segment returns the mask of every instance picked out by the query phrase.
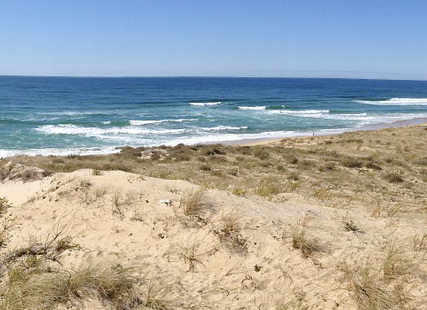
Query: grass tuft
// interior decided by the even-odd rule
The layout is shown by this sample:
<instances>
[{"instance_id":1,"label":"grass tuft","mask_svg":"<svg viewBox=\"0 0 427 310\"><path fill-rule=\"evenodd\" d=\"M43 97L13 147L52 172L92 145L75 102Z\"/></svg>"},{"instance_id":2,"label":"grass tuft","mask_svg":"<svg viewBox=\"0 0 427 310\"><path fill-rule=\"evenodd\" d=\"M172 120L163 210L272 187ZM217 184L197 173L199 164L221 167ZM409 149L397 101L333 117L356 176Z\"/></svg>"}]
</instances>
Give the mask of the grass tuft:
<instances>
[{"instance_id":1,"label":"grass tuft","mask_svg":"<svg viewBox=\"0 0 427 310\"><path fill-rule=\"evenodd\" d=\"M301 252L304 258L310 257L314 252L318 252L322 250L321 249L317 241L317 240L310 238L307 237L306 230L302 225L297 225L293 227L292 232L292 246L294 249L298 249L302 251Z\"/></svg>"},{"instance_id":2,"label":"grass tuft","mask_svg":"<svg viewBox=\"0 0 427 310\"><path fill-rule=\"evenodd\" d=\"M258 196L265 197L270 197L277 194L282 193L284 189L284 186L282 182L281 183L278 179L271 177L267 177L269 178L264 178L259 181L259 185L255 188L255 192Z\"/></svg>"},{"instance_id":3,"label":"grass tuft","mask_svg":"<svg viewBox=\"0 0 427 310\"><path fill-rule=\"evenodd\" d=\"M10 206L10 205L7 199L5 198L1 198L0 196L0 214L3 214Z\"/></svg>"},{"instance_id":4,"label":"grass tuft","mask_svg":"<svg viewBox=\"0 0 427 310\"><path fill-rule=\"evenodd\" d=\"M347 231L356 233L357 232L361 232L360 228L355 224L353 220L349 220L349 221L344 222L344 229Z\"/></svg>"},{"instance_id":5,"label":"grass tuft","mask_svg":"<svg viewBox=\"0 0 427 310\"><path fill-rule=\"evenodd\" d=\"M1 310L12 309L16 310L33 309L40 309L49 310L57 309L59 305L71 305L80 303L83 300L97 295L102 300L111 304L117 309L130 309L138 304L136 296L136 284L135 279L131 276L130 269L123 268L121 265L113 265L102 263L93 263L83 265L74 271L69 273L51 270L50 268L44 269L40 267L31 269L27 269L21 266L15 266L10 269L4 291L2 293L3 301L0 307Z\"/></svg>"},{"instance_id":6,"label":"grass tuft","mask_svg":"<svg viewBox=\"0 0 427 310\"><path fill-rule=\"evenodd\" d=\"M343 273L343 280L346 284L346 289L351 292L352 297L360 310L388 310L392 309L396 310L401 309L405 309L405 305L407 301L406 295L401 286L395 286L394 289L388 289L385 284L375 272L371 265L357 266L350 267L349 263L344 263L339 266L339 270Z\"/></svg>"},{"instance_id":7,"label":"grass tuft","mask_svg":"<svg viewBox=\"0 0 427 310\"><path fill-rule=\"evenodd\" d=\"M189 191L184 193L181 197L180 201L180 205L182 209L185 216L199 216L203 215L206 211L210 209L211 207L204 196L205 191L201 190L195 191Z\"/></svg>"},{"instance_id":8,"label":"grass tuft","mask_svg":"<svg viewBox=\"0 0 427 310\"><path fill-rule=\"evenodd\" d=\"M393 279L399 276L406 274L410 268L410 264L409 260L405 257L403 253L398 247L394 245L390 245L386 250L386 254L383 261L383 268L384 278L389 279L387 280Z\"/></svg>"},{"instance_id":9,"label":"grass tuft","mask_svg":"<svg viewBox=\"0 0 427 310\"><path fill-rule=\"evenodd\" d=\"M388 173L384 175L384 179L391 183L401 183L405 180L397 173L391 172L393 173Z\"/></svg>"},{"instance_id":10,"label":"grass tuft","mask_svg":"<svg viewBox=\"0 0 427 310\"><path fill-rule=\"evenodd\" d=\"M236 214L232 212L228 214L221 217L220 222L219 229L214 229L213 231L218 237L221 243L227 248L231 251L241 254L246 254L248 245L247 244L247 239L243 238L240 232L240 226Z\"/></svg>"},{"instance_id":11,"label":"grass tuft","mask_svg":"<svg viewBox=\"0 0 427 310\"><path fill-rule=\"evenodd\" d=\"M414 251L421 252L427 252L427 233L426 233L422 236L415 235L414 238L413 243L413 247Z\"/></svg>"}]
</instances>

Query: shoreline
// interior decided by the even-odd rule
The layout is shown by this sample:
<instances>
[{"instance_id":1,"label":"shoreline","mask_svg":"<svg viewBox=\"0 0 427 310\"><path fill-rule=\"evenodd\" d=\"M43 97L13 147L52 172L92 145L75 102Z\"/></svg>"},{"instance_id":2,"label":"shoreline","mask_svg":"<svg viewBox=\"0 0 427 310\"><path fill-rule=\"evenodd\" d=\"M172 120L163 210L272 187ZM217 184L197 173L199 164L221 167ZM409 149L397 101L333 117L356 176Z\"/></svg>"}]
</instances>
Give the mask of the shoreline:
<instances>
[{"instance_id":1,"label":"shoreline","mask_svg":"<svg viewBox=\"0 0 427 310\"><path fill-rule=\"evenodd\" d=\"M367 131L380 130L390 128L395 128L411 126L423 125L423 124L427 125L427 118L423 117L415 118L397 121L390 122L384 122L373 124L365 125L359 128L354 128L347 130L343 130L339 132L333 133L318 133L317 135L314 130L312 135L306 134L297 135L290 137L285 136L278 138L270 139L266 138L252 139L247 139L236 141L224 142L220 144L227 145L242 145L246 146L257 145L262 145L274 143L278 142L283 139L290 138L288 139L296 138L300 138L326 136L331 136L338 135L343 133L352 132Z\"/></svg>"},{"instance_id":2,"label":"shoreline","mask_svg":"<svg viewBox=\"0 0 427 310\"><path fill-rule=\"evenodd\" d=\"M328 129L321 129L320 132L313 131L312 133L303 133L287 136L286 135L272 138L267 137L261 138L252 138L230 141L224 140L226 141L207 143L199 143L202 145L211 145L220 144L226 146L233 146L238 145L245 146L270 144L278 142L283 139L304 138L308 137L331 136L349 132L367 131L378 130L389 128L395 128L427 124L427 117L418 117L420 118L415 118L390 122L384 122L366 125L361 127L337 129L331 129L327 133ZM38 156L55 156L59 157L70 156L100 156L120 153L121 150L127 146L123 146L111 147L110 150L115 150L104 153L101 148L94 148L84 153L67 153L66 151L58 150L54 152L46 154L38 153L40 151L49 149L50 148L36 150L31 154L27 154L33 150L31 150L9 155L6 154L9 152L13 152L13 150L7 150L5 156L0 156L0 160L20 156L31 156L29 157ZM150 146L147 148L157 148L162 145L157 146ZM136 146L132 148L145 147L143 146Z\"/></svg>"}]
</instances>

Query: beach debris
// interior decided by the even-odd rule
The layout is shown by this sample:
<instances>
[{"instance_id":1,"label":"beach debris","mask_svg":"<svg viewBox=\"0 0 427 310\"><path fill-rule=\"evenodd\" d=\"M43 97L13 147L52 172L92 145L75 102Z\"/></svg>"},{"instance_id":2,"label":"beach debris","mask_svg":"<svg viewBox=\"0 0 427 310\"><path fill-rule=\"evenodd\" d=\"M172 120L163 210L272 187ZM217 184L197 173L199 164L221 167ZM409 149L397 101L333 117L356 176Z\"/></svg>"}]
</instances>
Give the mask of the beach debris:
<instances>
[{"instance_id":1,"label":"beach debris","mask_svg":"<svg viewBox=\"0 0 427 310\"><path fill-rule=\"evenodd\" d=\"M172 206L173 202L172 200L168 199L165 199L161 200L158 202L166 204L168 206Z\"/></svg>"}]
</instances>

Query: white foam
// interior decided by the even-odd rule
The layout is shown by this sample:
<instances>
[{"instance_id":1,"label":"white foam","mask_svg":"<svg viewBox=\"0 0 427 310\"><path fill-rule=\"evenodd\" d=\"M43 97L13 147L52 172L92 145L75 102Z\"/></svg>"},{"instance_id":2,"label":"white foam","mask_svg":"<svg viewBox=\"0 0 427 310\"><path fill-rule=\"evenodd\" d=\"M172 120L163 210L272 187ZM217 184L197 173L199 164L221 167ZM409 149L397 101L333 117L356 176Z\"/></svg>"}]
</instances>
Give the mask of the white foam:
<instances>
[{"instance_id":1,"label":"white foam","mask_svg":"<svg viewBox=\"0 0 427 310\"><path fill-rule=\"evenodd\" d=\"M239 106L238 109L241 110L265 110L266 108L266 106Z\"/></svg>"},{"instance_id":2,"label":"white foam","mask_svg":"<svg viewBox=\"0 0 427 310\"><path fill-rule=\"evenodd\" d=\"M344 114L331 114L321 115L321 118L327 119L338 120L356 120L354 121L361 120L365 120L370 118L367 113L351 113L347 114L343 113Z\"/></svg>"},{"instance_id":3,"label":"white foam","mask_svg":"<svg viewBox=\"0 0 427 310\"><path fill-rule=\"evenodd\" d=\"M236 130L241 130L249 128L246 126L236 127L238 126L217 126L215 127L206 127L196 128L204 131L219 131Z\"/></svg>"},{"instance_id":4,"label":"white foam","mask_svg":"<svg viewBox=\"0 0 427 310\"><path fill-rule=\"evenodd\" d=\"M75 148L57 149L53 148L39 149L17 150L0 150L0 158L4 158L7 157L20 155L35 156L47 156L52 155L56 156L79 155L103 155L108 154L119 153L120 149L116 147L103 147L101 148Z\"/></svg>"},{"instance_id":5,"label":"white foam","mask_svg":"<svg viewBox=\"0 0 427 310\"><path fill-rule=\"evenodd\" d=\"M111 135L133 135L174 134L178 134L183 133L187 130L183 129L174 129L154 130L146 129L138 127L131 126L121 127L103 128L95 127L80 127L75 125L69 124L62 124L58 125L46 125L36 128L35 130L42 133L47 134L81 135L89 137L106 138L110 138Z\"/></svg>"},{"instance_id":6,"label":"white foam","mask_svg":"<svg viewBox=\"0 0 427 310\"><path fill-rule=\"evenodd\" d=\"M358 125L360 126L377 123L385 123L409 119L420 117L426 117L427 114L403 113L377 114L370 115L366 112L360 113L353 113L331 114L329 110L303 110L299 111L283 110L274 110L268 112L271 114L281 114L295 117L310 118L343 121L359 121Z\"/></svg>"},{"instance_id":7,"label":"white foam","mask_svg":"<svg viewBox=\"0 0 427 310\"><path fill-rule=\"evenodd\" d=\"M394 114L388 114L378 115L380 114L373 115L369 115L366 113L360 113L358 114L330 114L322 116L322 118L332 120L355 121L359 121L359 126L364 125L379 123L386 123L404 120L427 116L427 114L406 114L402 113Z\"/></svg>"},{"instance_id":8,"label":"white foam","mask_svg":"<svg viewBox=\"0 0 427 310\"><path fill-rule=\"evenodd\" d=\"M98 111L63 111L59 112L59 111L57 112L37 112L37 114L48 115L53 115L70 116L87 115L91 115L104 114Z\"/></svg>"},{"instance_id":9,"label":"white foam","mask_svg":"<svg viewBox=\"0 0 427 310\"><path fill-rule=\"evenodd\" d=\"M274 114L281 114L299 117L320 118L324 116L326 114L330 113L330 110L298 110L300 111L294 110L272 110L274 111L269 111L269 113Z\"/></svg>"},{"instance_id":10,"label":"white foam","mask_svg":"<svg viewBox=\"0 0 427 310\"><path fill-rule=\"evenodd\" d=\"M404 121L410 119L427 117L427 114L408 114L401 113L397 114L375 115L368 116L363 118L358 119L362 122L358 125L367 125L383 123L392 123L398 121Z\"/></svg>"},{"instance_id":11,"label":"white foam","mask_svg":"<svg viewBox=\"0 0 427 310\"><path fill-rule=\"evenodd\" d=\"M214 106L219 105L222 103L220 102L191 102L190 105L195 106Z\"/></svg>"},{"instance_id":12,"label":"white foam","mask_svg":"<svg viewBox=\"0 0 427 310\"><path fill-rule=\"evenodd\" d=\"M160 120L157 121L153 120L131 120L129 121L130 125L134 126L138 126L150 124L158 124L163 122Z\"/></svg>"},{"instance_id":13,"label":"white foam","mask_svg":"<svg viewBox=\"0 0 427 310\"><path fill-rule=\"evenodd\" d=\"M0 118L0 121L6 121L25 122L46 122L53 121L61 119L57 117L45 118L40 118L34 117L24 118L6 117L2 118Z\"/></svg>"},{"instance_id":14,"label":"white foam","mask_svg":"<svg viewBox=\"0 0 427 310\"><path fill-rule=\"evenodd\" d=\"M166 119L162 120L131 120L129 121L130 125L135 126L147 125L152 124L158 124L168 122L176 122L180 123L185 122L197 121L197 119Z\"/></svg>"},{"instance_id":15,"label":"white foam","mask_svg":"<svg viewBox=\"0 0 427 310\"><path fill-rule=\"evenodd\" d=\"M201 144L218 143L238 141L246 140L267 139L281 138L301 136L312 136L314 131L306 131L302 132L294 131L268 131L270 132L265 132L253 134L214 134L202 136L197 136L181 138L174 139L165 143L165 145L172 146L182 143L188 145ZM323 129L315 130L314 132L316 136L321 135L335 134L344 132L350 130L350 128L343 128L339 129Z\"/></svg>"},{"instance_id":16,"label":"white foam","mask_svg":"<svg viewBox=\"0 0 427 310\"><path fill-rule=\"evenodd\" d=\"M373 100L354 100L354 102L363 104L380 105L427 105L427 98L390 98L392 99L385 100L381 100L377 101Z\"/></svg>"},{"instance_id":17,"label":"white foam","mask_svg":"<svg viewBox=\"0 0 427 310\"><path fill-rule=\"evenodd\" d=\"M107 124L111 124L111 121L103 121L102 124L109 125Z\"/></svg>"}]
</instances>

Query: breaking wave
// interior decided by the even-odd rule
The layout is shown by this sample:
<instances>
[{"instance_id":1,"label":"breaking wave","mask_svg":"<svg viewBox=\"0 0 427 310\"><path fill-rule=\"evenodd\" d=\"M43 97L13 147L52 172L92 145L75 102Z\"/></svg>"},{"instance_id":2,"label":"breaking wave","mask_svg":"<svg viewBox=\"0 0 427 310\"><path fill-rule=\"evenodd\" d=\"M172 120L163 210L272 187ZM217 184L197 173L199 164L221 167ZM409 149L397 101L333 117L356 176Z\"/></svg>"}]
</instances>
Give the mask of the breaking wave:
<instances>
[{"instance_id":1,"label":"breaking wave","mask_svg":"<svg viewBox=\"0 0 427 310\"><path fill-rule=\"evenodd\" d=\"M195 106L214 106L219 105L222 103L219 101L217 102L191 102L190 105Z\"/></svg>"},{"instance_id":2,"label":"breaking wave","mask_svg":"<svg viewBox=\"0 0 427 310\"><path fill-rule=\"evenodd\" d=\"M239 106L238 109L241 110L265 110L266 108L266 106Z\"/></svg>"},{"instance_id":3,"label":"breaking wave","mask_svg":"<svg viewBox=\"0 0 427 310\"><path fill-rule=\"evenodd\" d=\"M330 110L273 110L275 111L271 111L268 113L275 114L282 114L291 116L302 117L311 117L318 118L322 117L327 114L330 113Z\"/></svg>"},{"instance_id":4,"label":"breaking wave","mask_svg":"<svg viewBox=\"0 0 427 310\"><path fill-rule=\"evenodd\" d=\"M154 124L158 124L170 122L175 122L179 123L186 122L197 121L197 119L166 119L162 120L131 120L129 121L130 125L135 126L147 125Z\"/></svg>"},{"instance_id":5,"label":"breaking wave","mask_svg":"<svg viewBox=\"0 0 427 310\"><path fill-rule=\"evenodd\" d=\"M246 126L239 127L233 126L218 126L214 127L210 127L206 128L207 127L196 128L204 131L220 131L235 130L239 130L248 129L248 127Z\"/></svg>"},{"instance_id":6,"label":"breaking wave","mask_svg":"<svg viewBox=\"0 0 427 310\"><path fill-rule=\"evenodd\" d=\"M80 127L75 125L69 124L62 124L58 125L46 125L39 127L34 130L41 133L48 134L79 135L90 137L94 137L101 138L106 136L117 135L137 135L160 134L177 134L184 133L186 129L173 129L153 130L130 126L122 127L101 128L97 127Z\"/></svg>"},{"instance_id":7,"label":"breaking wave","mask_svg":"<svg viewBox=\"0 0 427 310\"><path fill-rule=\"evenodd\" d=\"M362 104L381 105L427 105L427 98L390 98L392 99L384 100L354 100L354 102Z\"/></svg>"}]
</instances>

